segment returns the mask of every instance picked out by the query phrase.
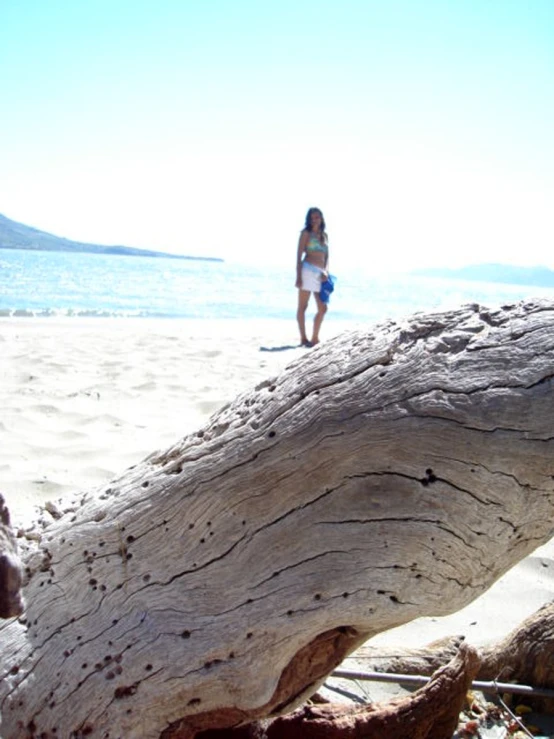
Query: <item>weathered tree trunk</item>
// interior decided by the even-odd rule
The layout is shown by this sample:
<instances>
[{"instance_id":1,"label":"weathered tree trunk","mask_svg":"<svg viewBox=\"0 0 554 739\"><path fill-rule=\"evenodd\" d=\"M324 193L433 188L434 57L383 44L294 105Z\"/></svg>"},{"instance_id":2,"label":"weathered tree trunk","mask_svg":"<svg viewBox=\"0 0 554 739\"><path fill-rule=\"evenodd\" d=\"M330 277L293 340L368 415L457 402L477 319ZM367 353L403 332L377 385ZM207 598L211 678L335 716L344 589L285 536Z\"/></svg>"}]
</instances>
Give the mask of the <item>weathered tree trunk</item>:
<instances>
[{"instance_id":1,"label":"weathered tree trunk","mask_svg":"<svg viewBox=\"0 0 554 739\"><path fill-rule=\"evenodd\" d=\"M406 739L450 739L455 731L467 692L479 666L477 651L465 644L461 644L457 654L449 664L439 669L432 677L427 685L410 696L392 700L383 705L373 704L364 706L343 704L307 705L286 716L259 722L235 729L211 730L198 734L197 739L287 739Z\"/></svg>"},{"instance_id":2,"label":"weathered tree trunk","mask_svg":"<svg viewBox=\"0 0 554 739\"><path fill-rule=\"evenodd\" d=\"M42 529L41 540L22 554L28 580L24 592L28 606L24 618L0 626L3 673L0 694L3 739L26 736L61 737L158 737L167 729L185 731L230 726L283 713L299 705L346 656L370 636L422 615L440 615L456 611L486 590L499 576L552 535L554 424L554 305L530 303L492 312L475 306L344 335L314 350L215 415L205 428L162 453L155 453L100 492L59 506L62 515Z\"/></svg>"}]
</instances>

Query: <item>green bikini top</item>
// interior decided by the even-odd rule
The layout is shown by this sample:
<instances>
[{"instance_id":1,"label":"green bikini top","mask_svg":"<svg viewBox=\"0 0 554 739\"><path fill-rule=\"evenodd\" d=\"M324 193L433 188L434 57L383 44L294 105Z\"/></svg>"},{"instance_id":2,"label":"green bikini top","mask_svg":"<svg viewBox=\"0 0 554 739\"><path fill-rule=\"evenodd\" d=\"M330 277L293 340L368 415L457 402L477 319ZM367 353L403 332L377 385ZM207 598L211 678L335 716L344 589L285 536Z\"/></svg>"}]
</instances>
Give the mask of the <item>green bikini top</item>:
<instances>
[{"instance_id":1,"label":"green bikini top","mask_svg":"<svg viewBox=\"0 0 554 739\"><path fill-rule=\"evenodd\" d=\"M306 246L306 251L311 252L319 252L328 253L328 247L326 243L322 243L315 235L311 235Z\"/></svg>"}]
</instances>

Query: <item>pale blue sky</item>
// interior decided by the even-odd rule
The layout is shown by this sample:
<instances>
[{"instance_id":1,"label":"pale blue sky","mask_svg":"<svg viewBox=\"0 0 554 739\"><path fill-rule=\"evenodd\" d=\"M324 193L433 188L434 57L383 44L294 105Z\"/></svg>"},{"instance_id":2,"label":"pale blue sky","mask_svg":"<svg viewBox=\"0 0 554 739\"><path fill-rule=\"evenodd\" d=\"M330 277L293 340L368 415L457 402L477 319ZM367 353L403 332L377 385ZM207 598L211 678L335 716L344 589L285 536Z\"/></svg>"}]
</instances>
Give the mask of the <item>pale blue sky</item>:
<instances>
[{"instance_id":1,"label":"pale blue sky","mask_svg":"<svg viewBox=\"0 0 554 739\"><path fill-rule=\"evenodd\" d=\"M309 205L322 207L330 234L332 267L350 262L380 270L494 261L554 266L554 0L222 0L3 0L0 11L0 214L75 240L220 256L230 260L275 262L294 265L297 236Z\"/></svg>"}]
</instances>

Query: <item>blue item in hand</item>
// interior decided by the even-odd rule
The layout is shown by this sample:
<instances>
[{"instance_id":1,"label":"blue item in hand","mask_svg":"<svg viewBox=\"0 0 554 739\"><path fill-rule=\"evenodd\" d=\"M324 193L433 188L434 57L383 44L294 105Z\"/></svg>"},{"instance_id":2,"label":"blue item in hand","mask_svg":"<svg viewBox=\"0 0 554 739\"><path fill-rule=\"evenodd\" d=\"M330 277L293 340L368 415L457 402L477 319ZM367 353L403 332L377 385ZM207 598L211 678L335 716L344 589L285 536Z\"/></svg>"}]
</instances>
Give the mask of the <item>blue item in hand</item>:
<instances>
[{"instance_id":1,"label":"blue item in hand","mask_svg":"<svg viewBox=\"0 0 554 739\"><path fill-rule=\"evenodd\" d=\"M334 289L334 284L336 280L336 276L328 275L327 279L322 282L319 295L322 302L327 304L329 302L330 296Z\"/></svg>"}]
</instances>

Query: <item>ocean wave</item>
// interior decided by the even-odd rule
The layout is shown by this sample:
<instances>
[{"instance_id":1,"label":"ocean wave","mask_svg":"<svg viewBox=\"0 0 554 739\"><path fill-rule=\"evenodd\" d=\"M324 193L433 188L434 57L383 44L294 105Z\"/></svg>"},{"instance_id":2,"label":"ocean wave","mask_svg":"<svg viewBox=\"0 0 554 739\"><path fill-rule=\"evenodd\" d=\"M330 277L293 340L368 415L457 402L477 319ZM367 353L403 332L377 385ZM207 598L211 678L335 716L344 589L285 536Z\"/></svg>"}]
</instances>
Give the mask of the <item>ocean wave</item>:
<instances>
[{"instance_id":1,"label":"ocean wave","mask_svg":"<svg viewBox=\"0 0 554 739\"><path fill-rule=\"evenodd\" d=\"M116 317L129 318L162 317L171 317L169 316L155 316L143 311L120 311L85 309L80 310L72 309L32 309L0 308L0 318L46 318L51 317L56 318L60 317L91 318L112 318Z\"/></svg>"}]
</instances>

